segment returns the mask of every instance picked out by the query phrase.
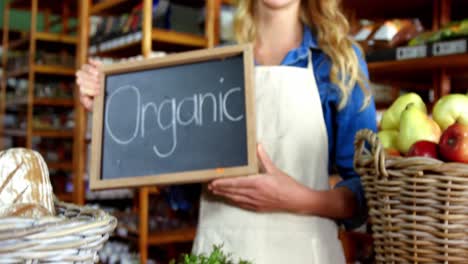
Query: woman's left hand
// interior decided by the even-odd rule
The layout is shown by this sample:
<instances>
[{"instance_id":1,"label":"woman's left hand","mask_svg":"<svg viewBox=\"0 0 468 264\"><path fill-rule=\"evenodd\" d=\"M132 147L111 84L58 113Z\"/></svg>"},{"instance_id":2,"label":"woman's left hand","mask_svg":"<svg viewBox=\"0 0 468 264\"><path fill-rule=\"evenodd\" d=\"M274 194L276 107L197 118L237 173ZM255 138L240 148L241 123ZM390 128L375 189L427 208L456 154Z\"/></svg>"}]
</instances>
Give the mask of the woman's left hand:
<instances>
[{"instance_id":1,"label":"woman's left hand","mask_svg":"<svg viewBox=\"0 0 468 264\"><path fill-rule=\"evenodd\" d=\"M287 211L301 213L304 209L304 202L312 191L299 183L291 177L277 168L273 163L261 145L258 145L257 152L258 158L262 169L260 174L252 175L244 177L219 179L212 182L208 187L214 194L224 197L238 206L244 209L262 212L281 211Z\"/></svg>"}]
</instances>

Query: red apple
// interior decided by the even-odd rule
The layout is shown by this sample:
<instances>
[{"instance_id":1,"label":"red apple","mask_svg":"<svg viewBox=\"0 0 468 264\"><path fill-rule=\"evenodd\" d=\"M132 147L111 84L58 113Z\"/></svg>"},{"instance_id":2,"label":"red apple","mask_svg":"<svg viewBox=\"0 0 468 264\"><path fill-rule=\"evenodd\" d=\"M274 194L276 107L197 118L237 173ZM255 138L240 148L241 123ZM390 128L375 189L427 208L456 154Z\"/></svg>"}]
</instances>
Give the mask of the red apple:
<instances>
[{"instance_id":1,"label":"red apple","mask_svg":"<svg viewBox=\"0 0 468 264\"><path fill-rule=\"evenodd\" d=\"M443 133L440 139L439 146L441 155L444 159L448 161L457 162L468 163L468 125L464 125L457 122L447 128Z\"/></svg>"},{"instance_id":2,"label":"red apple","mask_svg":"<svg viewBox=\"0 0 468 264\"><path fill-rule=\"evenodd\" d=\"M415 142L410 148L408 153L407 156L413 156L428 157L432 158L437 159L439 158L438 151L438 144L431 141L424 140L420 140L420 141Z\"/></svg>"}]
</instances>

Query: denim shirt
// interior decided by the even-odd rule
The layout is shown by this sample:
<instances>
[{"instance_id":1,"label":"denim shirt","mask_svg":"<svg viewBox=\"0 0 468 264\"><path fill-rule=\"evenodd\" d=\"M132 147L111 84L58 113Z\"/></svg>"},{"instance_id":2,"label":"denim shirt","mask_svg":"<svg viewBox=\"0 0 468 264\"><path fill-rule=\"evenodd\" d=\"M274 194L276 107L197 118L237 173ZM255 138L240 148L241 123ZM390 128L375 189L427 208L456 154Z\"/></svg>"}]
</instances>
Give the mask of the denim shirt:
<instances>
[{"instance_id":1,"label":"denim shirt","mask_svg":"<svg viewBox=\"0 0 468 264\"><path fill-rule=\"evenodd\" d=\"M283 60L281 65L286 66L303 67L307 67L309 50L312 52L312 61L315 77L319 91L322 107L328 135L329 159L329 170L330 174L336 170L343 180L336 187L345 187L350 189L354 193L357 204L357 213L350 219L339 221L348 229L357 228L364 223L367 216L367 208L364 194L359 175L354 170L353 164L354 152L354 138L357 131L365 128L376 131L377 127L375 103L372 99L370 103L364 110L361 110L364 98L364 94L358 85L354 87L346 105L343 109L337 110L340 99L340 92L337 86L330 82L330 76L331 62L329 58L319 47L316 39L309 28L304 27L303 39L301 45L297 48L290 51ZM186 193L189 189L179 186L179 187L170 187L169 196L172 205L180 208L188 206ZM367 66L362 54L357 47L353 47L359 58L359 66L368 79L368 73Z\"/></svg>"},{"instance_id":2,"label":"denim shirt","mask_svg":"<svg viewBox=\"0 0 468 264\"><path fill-rule=\"evenodd\" d=\"M367 108L361 109L364 99L364 94L358 85L354 87L344 108L338 111L338 105L340 101L340 91L337 86L330 81L331 60L320 48L315 37L309 28L305 27L301 46L290 51L282 61L282 65L301 67L306 67L308 60L308 51L312 51L312 61L315 77L319 91L324 117L328 134L329 160L329 172L337 171L343 180L337 184L336 188L341 187L349 188L354 194L358 205L356 214L351 218L340 222L348 229L355 228L363 224L367 216L367 208L364 194L359 175L355 172L353 164L354 154L354 144L355 134L360 130L365 128L377 131L376 110L373 98ZM369 76L367 66L363 55L357 47L353 47L359 59L359 67L368 79Z\"/></svg>"}]
</instances>

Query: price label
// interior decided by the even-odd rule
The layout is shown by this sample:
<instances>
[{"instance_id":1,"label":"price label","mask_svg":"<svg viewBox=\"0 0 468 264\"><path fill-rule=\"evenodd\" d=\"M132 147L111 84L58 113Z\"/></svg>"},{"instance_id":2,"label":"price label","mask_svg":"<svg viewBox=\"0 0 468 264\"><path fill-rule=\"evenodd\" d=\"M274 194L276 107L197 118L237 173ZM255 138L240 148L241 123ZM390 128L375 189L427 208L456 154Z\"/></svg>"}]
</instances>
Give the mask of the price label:
<instances>
[{"instance_id":1,"label":"price label","mask_svg":"<svg viewBox=\"0 0 468 264\"><path fill-rule=\"evenodd\" d=\"M418 46L414 47L403 47L397 48L396 53L396 59L399 60L413 59L418 58L422 58L427 57L427 47L425 46Z\"/></svg>"},{"instance_id":2,"label":"price label","mask_svg":"<svg viewBox=\"0 0 468 264\"><path fill-rule=\"evenodd\" d=\"M454 41L437 43L433 45L433 49L432 51L434 56L442 56L454 54L458 54L467 52L467 40L456 40L458 41Z\"/></svg>"}]
</instances>

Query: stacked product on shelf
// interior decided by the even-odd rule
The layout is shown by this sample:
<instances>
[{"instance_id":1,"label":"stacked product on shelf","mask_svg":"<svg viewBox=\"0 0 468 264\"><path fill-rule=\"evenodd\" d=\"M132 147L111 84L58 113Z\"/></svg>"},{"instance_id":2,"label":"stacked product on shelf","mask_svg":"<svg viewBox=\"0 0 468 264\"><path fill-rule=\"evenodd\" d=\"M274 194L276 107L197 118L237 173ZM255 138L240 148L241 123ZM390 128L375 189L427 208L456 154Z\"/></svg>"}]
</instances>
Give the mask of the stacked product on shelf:
<instances>
[{"instance_id":1,"label":"stacked product on shelf","mask_svg":"<svg viewBox=\"0 0 468 264\"><path fill-rule=\"evenodd\" d=\"M79 127L75 121L75 95L74 75L76 67L78 38L74 34L74 28L70 22L76 13L72 10L80 1L70 0L61 2L58 6L56 2L33 0L29 1L7 1L3 10L5 18L13 10L24 10L30 13L30 25L23 33L3 39L3 51L2 66L5 71L5 77L2 81L2 115L4 120L1 138L5 141L4 148L23 147L36 150L43 155L49 168L54 191L63 201L72 201L73 182L75 174L73 162L76 158L74 147L76 142L74 138ZM12 22L3 24L3 31L8 32L15 32L10 29ZM10 16L10 21L15 21L15 17Z\"/></svg>"}]
</instances>

